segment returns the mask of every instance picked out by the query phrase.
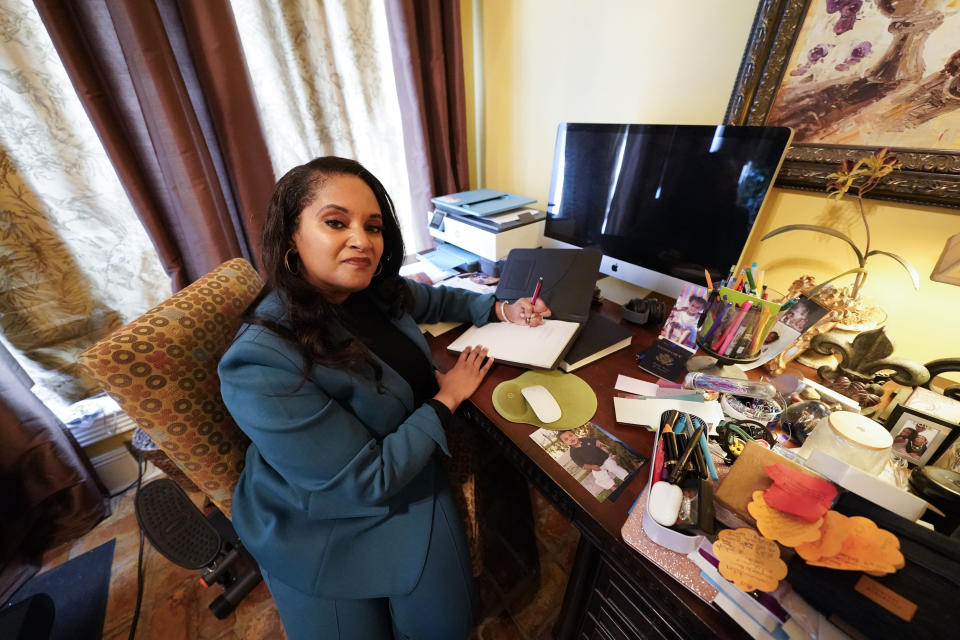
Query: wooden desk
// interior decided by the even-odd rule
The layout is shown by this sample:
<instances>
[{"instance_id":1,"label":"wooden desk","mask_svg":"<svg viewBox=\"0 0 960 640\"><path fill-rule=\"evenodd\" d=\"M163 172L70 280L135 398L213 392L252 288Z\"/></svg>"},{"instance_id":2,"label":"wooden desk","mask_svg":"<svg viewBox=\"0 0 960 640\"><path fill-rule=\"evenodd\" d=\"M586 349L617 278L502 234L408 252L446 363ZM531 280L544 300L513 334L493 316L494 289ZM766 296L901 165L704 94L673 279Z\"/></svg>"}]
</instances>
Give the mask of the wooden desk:
<instances>
[{"instance_id":1,"label":"wooden desk","mask_svg":"<svg viewBox=\"0 0 960 640\"><path fill-rule=\"evenodd\" d=\"M620 531L630 507L646 484L650 467L648 463L615 502L599 502L528 436L535 430L532 425L512 423L502 418L492 406L492 391L498 384L522 374L524 369L497 364L468 404L462 407L465 417L483 431L532 484L582 533L566 592L562 613L554 629L554 639L563 640L570 638L748 638L744 631L724 613L712 608L622 541ZM620 373L649 380L656 379L636 367L635 356L656 338L656 334L638 327L632 345L574 372L592 386L598 397L598 409L592 421L652 460L653 433L643 428L617 425L612 400L616 378ZM458 329L430 341L436 364L444 370L452 366L456 357L445 349L463 329ZM607 301L600 309L604 315L620 320L620 307Z\"/></svg>"}]
</instances>

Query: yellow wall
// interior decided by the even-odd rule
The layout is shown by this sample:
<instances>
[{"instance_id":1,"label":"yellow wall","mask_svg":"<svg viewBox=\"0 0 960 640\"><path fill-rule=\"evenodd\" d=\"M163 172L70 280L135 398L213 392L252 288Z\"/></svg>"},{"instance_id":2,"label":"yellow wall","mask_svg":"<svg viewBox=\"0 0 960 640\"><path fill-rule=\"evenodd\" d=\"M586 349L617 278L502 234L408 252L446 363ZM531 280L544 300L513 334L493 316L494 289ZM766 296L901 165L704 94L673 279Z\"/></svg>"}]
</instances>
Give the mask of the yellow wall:
<instances>
[{"instance_id":1,"label":"yellow wall","mask_svg":"<svg viewBox=\"0 0 960 640\"><path fill-rule=\"evenodd\" d=\"M546 203L556 126L561 121L701 124L722 121L756 9L755 1L688 0L684 2L646 2L631 0L472 0L480 3L483 36L485 184L479 185L525 194ZM900 266L882 257L870 260L871 275L864 292L890 312L889 332L898 346L897 353L923 362L940 357L960 357L960 287L931 282L928 277L948 235L960 233L960 212L868 201L874 247L899 253L916 267L921 277L921 291L914 292ZM818 223L833 204L820 194L774 189L744 254L747 262L755 260L768 268L768 283L783 290L799 274L834 275L856 265L849 249L840 241L797 232L759 243L757 239L768 230L788 223ZM467 67L468 101L472 99L472 69ZM860 227L849 228L856 239L863 239ZM470 12L471 0L463 0L463 12Z\"/></svg>"}]
</instances>

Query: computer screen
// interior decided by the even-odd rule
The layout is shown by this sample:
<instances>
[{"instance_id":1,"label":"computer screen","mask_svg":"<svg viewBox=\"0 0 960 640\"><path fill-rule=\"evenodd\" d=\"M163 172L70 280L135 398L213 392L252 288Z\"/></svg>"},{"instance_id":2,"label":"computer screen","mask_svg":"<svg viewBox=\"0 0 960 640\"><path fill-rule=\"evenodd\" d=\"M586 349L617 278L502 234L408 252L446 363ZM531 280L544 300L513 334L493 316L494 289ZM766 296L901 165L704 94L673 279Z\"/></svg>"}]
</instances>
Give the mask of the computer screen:
<instances>
[{"instance_id":1,"label":"computer screen","mask_svg":"<svg viewBox=\"0 0 960 640\"><path fill-rule=\"evenodd\" d=\"M687 283L705 284L704 270L709 271L714 282L718 282L739 259L758 213L779 168L792 136L788 127L560 123L557 133L545 231L545 246L598 247L604 255L601 272L676 297Z\"/></svg>"}]
</instances>

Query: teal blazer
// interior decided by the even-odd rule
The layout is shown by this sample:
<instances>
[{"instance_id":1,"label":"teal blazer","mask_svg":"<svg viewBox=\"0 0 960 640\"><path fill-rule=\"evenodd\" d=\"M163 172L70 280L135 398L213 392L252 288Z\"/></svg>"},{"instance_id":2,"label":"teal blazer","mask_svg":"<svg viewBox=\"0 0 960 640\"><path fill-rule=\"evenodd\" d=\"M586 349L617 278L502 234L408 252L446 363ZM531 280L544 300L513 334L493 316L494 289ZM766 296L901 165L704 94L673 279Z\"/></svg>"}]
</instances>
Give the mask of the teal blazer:
<instances>
[{"instance_id":1,"label":"teal blazer","mask_svg":"<svg viewBox=\"0 0 960 640\"><path fill-rule=\"evenodd\" d=\"M438 448L448 455L445 434L435 410L428 405L414 406L412 389L404 379L381 360L384 392L379 394L374 380L354 372L314 365L303 385L303 360L295 346L271 330L258 325L245 325L218 365L223 400L238 425L251 439L232 505L233 524L242 541L270 576L308 594L329 598L369 598L406 594L417 585L431 533L433 506L440 471L433 454ZM446 287L435 288L410 281L414 301L413 310L392 322L432 360L429 348L417 325L424 322L457 321L485 324L495 297ZM257 315L283 323L282 306L274 291L256 308ZM337 327L337 332L348 338L347 329Z\"/></svg>"}]
</instances>

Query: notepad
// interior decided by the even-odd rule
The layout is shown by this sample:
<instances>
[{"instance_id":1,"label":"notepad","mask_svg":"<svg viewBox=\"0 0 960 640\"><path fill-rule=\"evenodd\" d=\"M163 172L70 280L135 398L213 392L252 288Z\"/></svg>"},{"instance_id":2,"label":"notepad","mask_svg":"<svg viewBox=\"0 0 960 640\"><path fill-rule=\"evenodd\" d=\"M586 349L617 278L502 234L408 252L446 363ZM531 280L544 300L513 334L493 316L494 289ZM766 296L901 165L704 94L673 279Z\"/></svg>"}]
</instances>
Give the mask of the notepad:
<instances>
[{"instance_id":1,"label":"notepad","mask_svg":"<svg viewBox=\"0 0 960 640\"><path fill-rule=\"evenodd\" d=\"M531 368L554 369L571 344L580 325L574 322L555 320L545 320L542 325L531 327L510 323L489 323L481 327L473 326L453 342L447 349L460 352L469 347L481 345L488 349L488 355L498 362Z\"/></svg>"},{"instance_id":2,"label":"notepad","mask_svg":"<svg viewBox=\"0 0 960 640\"><path fill-rule=\"evenodd\" d=\"M583 328L573 344L558 366L564 371L570 372L626 347L630 346L633 336L633 330L597 313L591 313Z\"/></svg>"}]
</instances>

